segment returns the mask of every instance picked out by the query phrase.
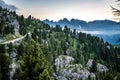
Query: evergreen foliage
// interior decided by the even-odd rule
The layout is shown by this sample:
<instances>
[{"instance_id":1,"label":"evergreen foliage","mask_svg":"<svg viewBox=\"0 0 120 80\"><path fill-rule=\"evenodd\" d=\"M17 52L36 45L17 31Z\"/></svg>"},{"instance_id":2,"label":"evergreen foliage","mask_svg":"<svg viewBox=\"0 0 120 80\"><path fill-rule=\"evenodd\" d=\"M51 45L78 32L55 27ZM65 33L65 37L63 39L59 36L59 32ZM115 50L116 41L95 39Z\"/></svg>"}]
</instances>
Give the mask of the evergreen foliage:
<instances>
[{"instance_id":1,"label":"evergreen foliage","mask_svg":"<svg viewBox=\"0 0 120 80\"><path fill-rule=\"evenodd\" d=\"M20 26L19 31L21 35L23 35L27 34L27 35L24 40L19 42L19 44L14 44L14 46L11 44L4 46L6 45L0 45L0 79L4 80L8 80L7 79L9 75L7 73L9 72L8 67L11 61L9 57L4 54L8 51L10 52L7 52L12 54L12 52L14 48L17 53L16 61L18 68L15 74L14 75L14 79L23 80L53 80L55 79L51 76L55 71L54 62L56 58L60 55L67 55L72 56L75 60L74 64L75 63L82 64L85 68L85 65L89 59L94 59L93 64L90 70L92 72L96 74L98 79L102 76L101 80L111 80L117 76L117 80L119 78L120 68L120 47L115 47L107 42L105 42L101 39L97 37L92 35L79 32L76 29L72 30L66 25L63 30L59 24L54 27L48 25L38 19L36 19L31 16L27 17L29 18L24 18L24 16L23 15L19 16L14 12L10 12L10 11L6 9L2 9L0 6L0 13L2 13L2 16L0 16L0 37L2 37L9 34L14 34L14 27L9 25L9 27L6 22L10 20L8 19L7 18L7 11L11 16L14 20L15 19L19 22ZM99 62L105 65L110 69L110 73L105 74L96 71L96 66L97 62ZM6 50L7 46L10 49ZM2 18L6 17L5 18L5 19ZM111 74L112 71L113 74Z\"/></svg>"}]
</instances>

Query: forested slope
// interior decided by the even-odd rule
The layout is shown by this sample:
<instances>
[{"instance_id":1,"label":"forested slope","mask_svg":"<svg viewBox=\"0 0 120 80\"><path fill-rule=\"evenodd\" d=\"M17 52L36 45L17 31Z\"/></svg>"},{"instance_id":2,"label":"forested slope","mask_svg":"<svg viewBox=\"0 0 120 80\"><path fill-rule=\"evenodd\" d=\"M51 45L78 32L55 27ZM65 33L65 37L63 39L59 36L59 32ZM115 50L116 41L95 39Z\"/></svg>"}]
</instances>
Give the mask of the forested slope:
<instances>
[{"instance_id":1,"label":"forested slope","mask_svg":"<svg viewBox=\"0 0 120 80\"><path fill-rule=\"evenodd\" d=\"M66 26L65 26L63 30L59 25L56 25L56 27L52 27L40 20L30 16L28 18L24 18L24 16L23 15L19 16L14 12L8 11L10 10L0 8L0 14L1 12L0 21L0 35L2 40L7 40L2 37L4 37L10 35L14 38L13 36L14 36L19 33L19 35L23 35L28 34L25 38L24 40L20 41L17 43L12 43L5 45L0 45L0 80L6 80L10 79L10 80L14 79L23 80L55 80L53 79L62 80L69 80L73 79L74 80L78 79L87 80L85 79L90 80L93 78L97 80L114 80L112 79L119 80L120 78L120 49L119 47L115 47L106 42L99 38L92 35L79 32L78 33L76 29L72 30ZM18 27L17 29L15 25L8 25L12 23L11 20L16 20L19 25L19 29ZM65 75L61 76L64 73L68 72L71 71L70 73L72 76ZM15 29L19 32L15 34ZM101 65L103 69L99 69L100 67ZM7 16L11 15L11 17ZM12 67L10 66L12 63ZM88 74L88 76L84 75ZM32 33L30 34L27 33ZM10 38L12 37L7 37Z\"/></svg>"}]
</instances>

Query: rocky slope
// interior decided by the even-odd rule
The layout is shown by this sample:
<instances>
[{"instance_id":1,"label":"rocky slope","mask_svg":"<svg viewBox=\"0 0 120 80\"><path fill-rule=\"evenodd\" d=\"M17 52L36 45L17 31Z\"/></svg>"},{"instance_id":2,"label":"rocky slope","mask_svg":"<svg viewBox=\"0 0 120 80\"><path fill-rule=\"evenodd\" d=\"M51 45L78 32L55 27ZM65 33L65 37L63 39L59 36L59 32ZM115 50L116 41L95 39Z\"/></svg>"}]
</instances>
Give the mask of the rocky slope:
<instances>
[{"instance_id":1,"label":"rocky slope","mask_svg":"<svg viewBox=\"0 0 120 80\"><path fill-rule=\"evenodd\" d=\"M86 65L87 66L84 66L80 64L74 64L74 58L70 56L60 55L59 57L55 59L56 73L53 75L55 76L57 80L81 80L79 79L85 80L89 78L93 79L91 80L96 80L96 73L90 72L90 68L91 68L93 64L93 60L91 59L89 59ZM97 72L103 72L107 73L109 69L104 65L103 65L99 63L97 63L96 67L97 65Z\"/></svg>"}]
</instances>

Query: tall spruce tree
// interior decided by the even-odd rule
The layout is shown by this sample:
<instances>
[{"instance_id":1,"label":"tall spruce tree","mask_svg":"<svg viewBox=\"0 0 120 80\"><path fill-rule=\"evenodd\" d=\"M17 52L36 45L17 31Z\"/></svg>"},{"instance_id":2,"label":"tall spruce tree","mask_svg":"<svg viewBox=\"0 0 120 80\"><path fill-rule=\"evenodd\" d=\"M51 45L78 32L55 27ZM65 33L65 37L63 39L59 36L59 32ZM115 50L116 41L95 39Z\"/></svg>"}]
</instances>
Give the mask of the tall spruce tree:
<instances>
[{"instance_id":1,"label":"tall spruce tree","mask_svg":"<svg viewBox=\"0 0 120 80\"><path fill-rule=\"evenodd\" d=\"M39 44L37 44L34 40L29 38L31 40L27 40L29 41L27 45L25 53L22 55L20 61L23 63L20 63L20 69L18 69L14 78L16 79L23 80L43 80L44 76L47 80L52 80L52 78L50 74L50 72L51 68L49 64L46 60L44 54L43 54Z\"/></svg>"}]
</instances>

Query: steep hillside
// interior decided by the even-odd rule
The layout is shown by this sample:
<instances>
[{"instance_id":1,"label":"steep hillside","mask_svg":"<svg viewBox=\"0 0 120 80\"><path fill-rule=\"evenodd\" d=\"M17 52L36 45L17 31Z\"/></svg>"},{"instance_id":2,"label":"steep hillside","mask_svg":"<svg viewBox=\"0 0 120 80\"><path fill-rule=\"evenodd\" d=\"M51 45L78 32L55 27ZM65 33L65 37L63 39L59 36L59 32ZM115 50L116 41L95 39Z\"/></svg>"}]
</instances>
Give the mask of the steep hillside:
<instances>
[{"instance_id":1,"label":"steep hillside","mask_svg":"<svg viewBox=\"0 0 120 80\"><path fill-rule=\"evenodd\" d=\"M18 22L16 13L13 11L13 12L6 9L3 9L3 11L1 6L0 9L0 42L6 41L7 40L14 39L18 37L20 37L19 32L19 22Z\"/></svg>"},{"instance_id":2,"label":"steep hillside","mask_svg":"<svg viewBox=\"0 0 120 80\"><path fill-rule=\"evenodd\" d=\"M97 80L111 80L116 79L114 80L119 80L120 74L120 49L119 47L115 47L106 42L103 41L103 39L80 32L78 32L75 28L74 30L69 28L70 27L65 25L63 29L59 24L54 27L53 27L41 21L30 16L27 16L29 17L25 19L23 15L19 16L14 12L10 12L9 10L1 8L1 15L4 10L4 13L11 13L12 17L14 17L15 22L14 23L18 25L19 23L19 28L16 29L18 30L20 35L24 35L27 34L24 39L21 40L16 43L2 44L0 46L0 80L16 80L14 79L23 80L77 80L75 79L90 80L92 79ZM3 33L6 29L2 29L1 34L1 38L2 38L6 35L13 34L11 35L16 35L16 33L11 33L13 32L7 33ZM7 18L6 16L2 15L1 22L2 24L2 21L8 25L6 20L3 19L3 17ZM1 29L5 25L0 25ZM11 20L8 24L12 24Z\"/></svg>"}]
</instances>

